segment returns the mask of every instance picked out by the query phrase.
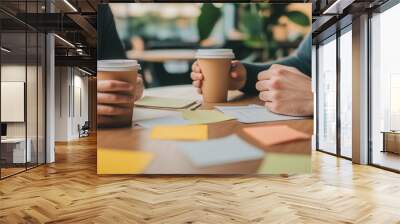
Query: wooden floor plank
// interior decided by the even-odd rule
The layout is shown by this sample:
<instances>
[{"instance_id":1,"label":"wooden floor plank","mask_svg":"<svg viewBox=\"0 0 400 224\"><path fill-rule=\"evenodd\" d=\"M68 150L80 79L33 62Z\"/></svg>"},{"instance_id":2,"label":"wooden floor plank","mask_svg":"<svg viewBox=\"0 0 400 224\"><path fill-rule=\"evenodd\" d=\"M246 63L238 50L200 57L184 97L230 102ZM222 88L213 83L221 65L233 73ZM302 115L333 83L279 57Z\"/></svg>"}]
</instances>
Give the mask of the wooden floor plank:
<instances>
[{"instance_id":1,"label":"wooden floor plank","mask_svg":"<svg viewBox=\"0 0 400 224\"><path fill-rule=\"evenodd\" d=\"M400 182L400 175L368 166L354 165L349 161L318 152L313 152L313 173L309 175L295 175L287 177L277 176L220 176L216 177L204 176L97 176L96 171L96 142L94 137L90 137L66 144L57 144L56 153L56 163L40 167L0 181L0 223L146 223L400 223Z\"/></svg>"}]
</instances>

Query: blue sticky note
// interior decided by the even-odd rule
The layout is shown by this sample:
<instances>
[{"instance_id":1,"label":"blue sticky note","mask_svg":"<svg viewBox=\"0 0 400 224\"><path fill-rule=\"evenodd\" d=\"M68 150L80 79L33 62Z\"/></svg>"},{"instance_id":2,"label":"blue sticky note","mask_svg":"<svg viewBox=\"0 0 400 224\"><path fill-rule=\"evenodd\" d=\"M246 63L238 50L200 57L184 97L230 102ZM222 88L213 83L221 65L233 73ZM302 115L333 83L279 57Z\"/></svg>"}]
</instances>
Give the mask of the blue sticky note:
<instances>
[{"instance_id":1,"label":"blue sticky note","mask_svg":"<svg viewBox=\"0 0 400 224\"><path fill-rule=\"evenodd\" d=\"M251 145L235 135L232 135L227 137L205 141L193 142L185 142L179 144L179 148L191 161L195 166L200 167L205 167L209 166L226 164L244 161L260 159L264 157L264 152L256 147Z\"/></svg>"},{"instance_id":2,"label":"blue sticky note","mask_svg":"<svg viewBox=\"0 0 400 224\"><path fill-rule=\"evenodd\" d=\"M183 125L190 124L190 122L180 117L174 116L167 116L165 117L157 118L139 121L136 122L136 124L145 128L153 128L154 126L163 125Z\"/></svg>"}]
</instances>

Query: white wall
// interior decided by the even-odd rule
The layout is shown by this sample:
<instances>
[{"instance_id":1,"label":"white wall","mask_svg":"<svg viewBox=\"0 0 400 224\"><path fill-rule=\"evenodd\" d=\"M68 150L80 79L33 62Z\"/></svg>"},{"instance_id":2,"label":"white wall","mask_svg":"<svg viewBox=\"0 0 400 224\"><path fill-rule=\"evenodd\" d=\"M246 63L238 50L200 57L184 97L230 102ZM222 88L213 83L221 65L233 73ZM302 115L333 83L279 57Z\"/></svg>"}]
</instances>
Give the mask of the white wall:
<instances>
[{"instance_id":1,"label":"white wall","mask_svg":"<svg viewBox=\"0 0 400 224\"><path fill-rule=\"evenodd\" d=\"M55 141L70 141L79 138L78 125L83 125L88 119L88 78L84 76L80 71L75 68L69 67L56 67L55 100ZM81 113L79 107L81 105Z\"/></svg>"},{"instance_id":2,"label":"white wall","mask_svg":"<svg viewBox=\"0 0 400 224\"><path fill-rule=\"evenodd\" d=\"M1 65L1 81L5 81L5 82L9 81L26 82L25 78L26 74L26 68L28 73L29 74L36 73L36 67L31 66L25 67L25 65L11 64L6 65ZM7 137L25 137L25 130L26 122L7 122ZM27 103L31 105L28 105L36 108L36 88L27 88ZM28 129L31 127L36 130L36 121L37 117L36 113L27 113L27 119L29 123L28 125ZM29 86L36 86L36 81L29 79ZM7 110L7 108L1 108L1 110ZM31 123L34 121L34 124ZM34 104L30 103L34 102ZM29 138L29 132L28 135Z\"/></svg>"}]
</instances>

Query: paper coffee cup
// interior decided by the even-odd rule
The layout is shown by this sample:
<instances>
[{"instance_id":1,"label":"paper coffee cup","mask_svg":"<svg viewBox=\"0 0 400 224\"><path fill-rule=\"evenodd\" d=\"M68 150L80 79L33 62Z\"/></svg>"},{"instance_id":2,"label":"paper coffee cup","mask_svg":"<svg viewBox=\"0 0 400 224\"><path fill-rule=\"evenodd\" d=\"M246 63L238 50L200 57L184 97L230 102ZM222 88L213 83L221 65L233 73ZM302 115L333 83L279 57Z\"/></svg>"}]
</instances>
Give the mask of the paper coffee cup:
<instances>
[{"instance_id":1,"label":"paper coffee cup","mask_svg":"<svg viewBox=\"0 0 400 224\"><path fill-rule=\"evenodd\" d=\"M203 102L208 103L222 103L227 101L228 87L230 77L229 76L230 71L231 67L231 60L235 58L233 51L230 49L201 49L197 51L195 56L197 59L201 70L204 77L202 84L202 88Z\"/></svg>"},{"instance_id":2,"label":"paper coffee cup","mask_svg":"<svg viewBox=\"0 0 400 224\"><path fill-rule=\"evenodd\" d=\"M136 86L138 72L141 68L136 60L99 60L97 63L97 81L106 80L115 80L128 82ZM112 116L98 116L98 127L112 127L127 126L131 125L134 105L134 101L130 103L126 104L117 103L108 105L112 106L121 107L130 109L129 114L124 115ZM127 95L134 97L135 95L135 89L130 91L112 92L115 93Z\"/></svg>"}]
</instances>

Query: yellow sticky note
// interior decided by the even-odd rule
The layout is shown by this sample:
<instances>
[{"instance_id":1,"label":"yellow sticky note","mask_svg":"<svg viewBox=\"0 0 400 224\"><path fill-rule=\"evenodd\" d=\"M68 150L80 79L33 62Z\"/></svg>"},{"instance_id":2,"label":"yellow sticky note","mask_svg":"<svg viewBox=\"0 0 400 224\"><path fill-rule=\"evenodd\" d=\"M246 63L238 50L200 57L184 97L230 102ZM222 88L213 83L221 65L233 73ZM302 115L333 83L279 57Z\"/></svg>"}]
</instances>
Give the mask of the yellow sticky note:
<instances>
[{"instance_id":1,"label":"yellow sticky note","mask_svg":"<svg viewBox=\"0 0 400 224\"><path fill-rule=\"evenodd\" d=\"M277 153L268 153L265 157L258 171L259 174L292 174L311 173L311 154L299 154Z\"/></svg>"},{"instance_id":2,"label":"yellow sticky note","mask_svg":"<svg viewBox=\"0 0 400 224\"><path fill-rule=\"evenodd\" d=\"M234 117L228 116L223 113L220 112L215 110L193 110L195 111L189 110L183 110L182 113L183 118L190 121L191 123L198 124L202 124L213 123L230 120L235 119Z\"/></svg>"},{"instance_id":3,"label":"yellow sticky note","mask_svg":"<svg viewBox=\"0 0 400 224\"><path fill-rule=\"evenodd\" d=\"M195 102L195 100L185 99L170 98L164 97L144 96L143 98L135 102L135 105L138 106L153 108L173 108L178 109L187 107Z\"/></svg>"},{"instance_id":4,"label":"yellow sticky note","mask_svg":"<svg viewBox=\"0 0 400 224\"><path fill-rule=\"evenodd\" d=\"M206 125L178 125L180 126L172 125L166 125L164 126L155 126L152 130L150 136L152 139L167 140L204 140L208 139L208 129Z\"/></svg>"},{"instance_id":5,"label":"yellow sticky note","mask_svg":"<svg viewBox=\"0 0 400 224\"><path fill-rule=\"evenodd\" d=\"M100 174L141 174L153 158L153 153L148 152L144 151L131 150L113 149L101 148L97 148L97 173Z\"/></svg>"}]
</instances>

